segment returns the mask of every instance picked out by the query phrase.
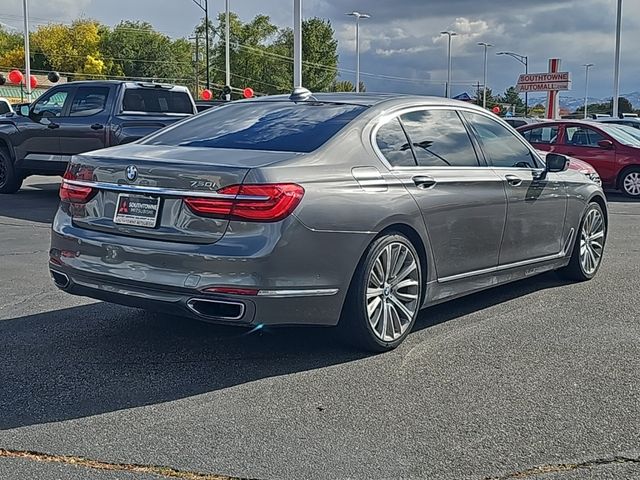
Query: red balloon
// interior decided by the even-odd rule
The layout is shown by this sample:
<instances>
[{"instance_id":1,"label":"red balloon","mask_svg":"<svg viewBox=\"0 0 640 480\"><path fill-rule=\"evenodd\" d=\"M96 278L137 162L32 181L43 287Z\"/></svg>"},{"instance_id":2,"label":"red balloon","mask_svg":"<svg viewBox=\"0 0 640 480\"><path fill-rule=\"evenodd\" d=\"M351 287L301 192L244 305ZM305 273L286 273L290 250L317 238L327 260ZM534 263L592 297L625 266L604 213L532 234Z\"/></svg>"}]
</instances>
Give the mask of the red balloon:
<instances>
[{"instance_id":1,"label":"red balloon","mask_svg":"<svg viewBox=\"0 0 640 480\"><path fill-rule=\"evenodd\" d=\"M208 89L206 89L201 92L201 96L204 100L208 101L212 99L213 95L212 91Z\"/></svg>"},{"instance_id":2,"label":"red balloon","mask_svg":"<svg viewBox=\"0 0 640 480\"><path fill-rule=\"evenodd\" d=\"M37 79L35 76L31 75L30 78L30 85L31 89L35 89L37 87L38 83Z\"/></svg>"},{"instance_id":3,"label":"red balloon","mask_svg":"<svg viewBox=\"0 0 640 480\"><path fill-rule=\"evenodd\" d=\"M495 114L499 114L501 110L499 106L495 106L492 108L492 112Z\"/></svg>"},{"instance_id":4,"label":"red balloon","mask_svg":"<svg viewBox=\"0 0 640 480\"><path fill-rule=\"evenodd\" d=\"M254 92L252 88L248 87L243 90L243 94L244 98L251 98L254 96Z\"/></svg>"},{"instance_id":5,"label":"red balloon","mask_svg":"<svg viewBox=\"0 0 640 480\"><path fill-rule=\"evenodd\" d=\"M19 84L23 81L23 77L22 73L18 70L17 69L9 72L8 77L8 78L10 82L15 84Z\"/></svg>"}]
</instances>

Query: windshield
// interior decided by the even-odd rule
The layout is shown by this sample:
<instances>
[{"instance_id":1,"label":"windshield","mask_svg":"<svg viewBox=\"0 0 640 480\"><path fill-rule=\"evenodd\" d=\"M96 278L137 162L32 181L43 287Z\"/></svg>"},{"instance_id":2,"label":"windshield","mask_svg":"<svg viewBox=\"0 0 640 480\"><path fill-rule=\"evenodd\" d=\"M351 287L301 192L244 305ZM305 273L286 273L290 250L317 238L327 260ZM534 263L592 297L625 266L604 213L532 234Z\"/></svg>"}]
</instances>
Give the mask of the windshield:
<instances>
[{"instance_id":1,"label":"windshield","mask_svg":"<svg viewBox=\"0 0 640 480\"><path fill-rule=\"evenodd\" d=\"M318 148L367 108L362 106L346 104L330 104L311 102L268 101L234 103L206 111L159 133L142 142L146 144L197 147L299 152L310 152Z\"/></svg>"},{"instance_id":2,"label":"windshield","mask_svg":"<svg viewBox=\"0 0 640 480\"><path fill-rule=\"evenodd\" d=\"M627 145L635 147L640 147L640 136L634 132L629 132L634 128L621 125L603 125L599 127L605 132L616 140L621 143Z\"/></svg>"},{"instance_id":3,"label":"windshield","mask_svg":"<svg viewBox=\"0 0 640 480\"><path fill-rule=\"evenodd\" d=\"M640 129L639 129L625 125L619 125L619 124L615 127L621 130L626 134L633 136L635 138L640 141Z\"/></svg>"}]
</instances>

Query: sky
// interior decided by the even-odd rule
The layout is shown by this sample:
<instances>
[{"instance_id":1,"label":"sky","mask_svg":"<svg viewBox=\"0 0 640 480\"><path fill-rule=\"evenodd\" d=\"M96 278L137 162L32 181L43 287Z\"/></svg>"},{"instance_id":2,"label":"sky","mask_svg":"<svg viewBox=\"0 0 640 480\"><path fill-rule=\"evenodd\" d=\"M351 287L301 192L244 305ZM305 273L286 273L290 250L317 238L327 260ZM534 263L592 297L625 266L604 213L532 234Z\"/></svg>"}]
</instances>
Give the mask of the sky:
<instances>
[{"instance_id":1,"label":"sky","mask_svg":"<svg viewBox=\"0 0 640 480\"><path fill-rule=\"evenodd\" d=\"M339 66L342 79L353 80L355 65L354 19L344 14L354 10L370 14L372 18L361 21L361 75L369 90L443 95L447 63L446 38L440 35L441 30L455 30L458 34L453 40L452 56L453 60L452 89L454 95L466 91L473 94L477 82L482 82L483 50L477 43L486 42L495 45L490 49L488 86L498 93L514 83L524 67L512 58L494 55L500 51L510 51L529 56L529 72L547 72L549 57L562 58L562 69L572 73L572 90L563 96L583 97L585 84L584 63L596 64L591 70L589 96L596 98L612 96L616 0L303 0L303 14L305 18L317 16L331 21L339 41ZM149 21L156 29L174 37L190 36L202 13L192 0L29 0L31 23L64 22L83 16L113 25L123 19ZM621 73L621 93L640 91L640 49L636 47L640 22L640 0L624 0ZM268 14L273 22L281 26L291 26L293 1L289 0L231 0L231 9L247 21L257 14ZM22 0L3 0L0 4L0 23L22 27ZM224 9L224 0L208 0L212 16Z\"/></svg>"}]
</instances>

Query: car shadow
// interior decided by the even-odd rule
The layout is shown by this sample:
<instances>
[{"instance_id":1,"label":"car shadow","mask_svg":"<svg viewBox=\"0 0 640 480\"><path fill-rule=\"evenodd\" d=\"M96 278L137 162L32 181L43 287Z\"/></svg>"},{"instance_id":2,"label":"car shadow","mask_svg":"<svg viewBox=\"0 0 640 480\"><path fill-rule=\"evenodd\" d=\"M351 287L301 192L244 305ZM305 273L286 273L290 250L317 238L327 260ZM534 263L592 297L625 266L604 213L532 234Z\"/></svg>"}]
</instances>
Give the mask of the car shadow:
<instances>
[{"instance_id":1,"label":"car shadow","mask_svg":"<svg viewBox=\"0 0 640 480\"><path fill-rule=\"evenodd\" d=\"M607 190L605 193L608 202L617 203L640 203L640 198L631 198L626 196L618 191L612 190L614 191Z\"/></svg>"},{"instance_id":2,"label":"car shadow","mask_svg":"<svg viewBox=\"0 0 640 480\"><path fill-rule=\"evenodd\" d=\"M204 324L177 317L150 313L103 303L86 305L0 321L0 363L2 367L0 395L0 430L85 417L136 407L162 403L222 389L265 378L312 370L365 359L371 355L342 344L334 328L309 327L265 328L255 331ZM424 310L417 321L415 332L538 290L563 284L554 274L547 274L473 295Z\"/></svg>"},{"instance_id":3,"label":"car shadow","mask_svg":"<svg viewBox=\"0 0 640 480\"><path fill-rule=\"evenodd\" d=\"M58 191L59 189L59 182L51 182L53 183L36 184L32 184L16 193L9 195L0 195L0 217L13 218L13 219L30 221L38 223L51 224L59 203Z\"/></svg>"}]
</instances>

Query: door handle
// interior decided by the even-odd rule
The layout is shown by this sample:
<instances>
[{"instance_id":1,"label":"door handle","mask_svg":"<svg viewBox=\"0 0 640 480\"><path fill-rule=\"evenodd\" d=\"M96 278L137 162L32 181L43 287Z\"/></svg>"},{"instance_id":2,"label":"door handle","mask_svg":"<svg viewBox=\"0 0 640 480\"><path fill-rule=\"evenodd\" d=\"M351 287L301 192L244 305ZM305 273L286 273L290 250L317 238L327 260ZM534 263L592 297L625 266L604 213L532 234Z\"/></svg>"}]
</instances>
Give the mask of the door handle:
<instances>
[{"instance_id":1,"label":"door handle","mask_svg":"<svg viewBox=\"0 0 640 480\"><path fill-rule=\"evenodd\" d=\"M94 130L100 130L104 128L104 125L96 123L92 125L91 126L90 128Z\"/></svg>"},{"instance_id":2,"label":"door handle","mask_svg":"<svg viewBox=\"0 0 640 480\"><path fill-rule=\"evenodd\" d=\"M523 180L519 177L515 175L506 175L505 178L508 183L512 186L518 186L522 184Z\"/></svg>"},{"instance_id":3,"label":"door handle","mask_svg":"<svg viewBox=\"0 0 640 480\"><path fill-rule=\"evenodd\" d=\"M423 189L427 189L433 187L437 183L435 179L429 176L414 176L412 179L414 183L418 188Z\"/></svg>"},{"instance_id":4,"label":"door handle","mask_svg":"<svg viewBox=\"0 0 640 480\"><path fill-rule=\"evenodd\" d=\"M56 129L60 127L60 125L52 122L47 125L47 127L50 129Z\"/></svg>"}]
</instances>

